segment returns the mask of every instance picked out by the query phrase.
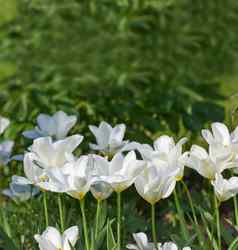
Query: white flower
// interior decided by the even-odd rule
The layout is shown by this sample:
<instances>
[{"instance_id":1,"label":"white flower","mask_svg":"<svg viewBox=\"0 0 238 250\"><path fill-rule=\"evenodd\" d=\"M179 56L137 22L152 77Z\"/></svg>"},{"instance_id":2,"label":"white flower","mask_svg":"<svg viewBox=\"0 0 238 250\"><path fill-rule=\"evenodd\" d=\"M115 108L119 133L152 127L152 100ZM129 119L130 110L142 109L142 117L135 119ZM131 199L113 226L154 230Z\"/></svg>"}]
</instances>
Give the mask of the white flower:
<instances>
[{"instance_id":1,"label":"white flower","mask_svg":"<svg viewBox=\"0 0 238 250\"><path fill-rule=\"evenodd\" d=\"M73 115L70 116L65 113L62 111L58 111L52 116L50 116L46 114L40 114L37 118L37 127L33 130L23 132L23 134L26 138L35 139L41 137L43 137L50 136L57 140L60 140L65 138L69 132L71 128L75 125L77 121L77 117Z\"/></svg>"},{"instance_id":2,"label":"white flower","mask_svg":"<svg viewBox=\"0 0 238 250\"><path fill-rule=\"evenodd\" d=\"M42 168L52 168L54 167L59 168L65 165L65 164L69 159L73 159L73 152L83 140L83 137L80 135L74 135L61 140L59 140L55 142L53 142L51 137L37 138L39 139L34 140L33 144L30 148L30 152L25 154L25 158L28 158L28 156L34 155L33 157L35 162Z\"/></svg>"},{"instance_id":3,"label":"white flower","mask_svg":"<svg viewBox=\"0 0 238 250\"><path fill-rule=\"evenodd\" d=\"M136 250L156 250L154 243L148 242L148 241L147 237L145 233L140 232L140 233L133 234L133 237L136 242L136 244L129 244L127 245L127 249ZM172 242L167 242L163 244L159 243L158 242L158 247L157 245L158 250L178 250L178 248L176 244ZM191 248L189 247L185 247L181 250L191 250Z\"/></svg>"},{"instance_id":4,"label":"white flower","mask_svg":"<svg viewBox=\"0 0 238 250\"><path fill-rule=\"evenodd\" d=\"M0 165L6 165L11 159L12 150L14 145L14 142L9 140L7 140L1 143L0 144Z\"/></svg>"},{"instance_id":5,"label":"white flower","mask_svg":"<svg viewBox=\"0 0 238 250\"><path fill-rule=\"evenodd\" d=\"M238 133L234 132L234 133L230 135L229 131L226 125L222 123L216 122L217 123L212 123L211 128L212 126L212 132L211 132L207 129L203 129L202 131L202 135L203 137L209 145L216 144L221 144L225 146L230 146L233 142L237 141L238 137Z\"/></svg>"},{"instance_id":6,"label":"white flower","mask_svg":"<svg viewBox=\"0 0 238 250\"><path fill-rule=\"evenodd\" d=\"M107 199L112 194L113 190L111 185L105 181L96 180L94 181L93 181L91 185L90 190L95 199L98 199L96 200L101 201Z\"/></svg>"},{"instance_id":7,"label":"white flower","mask_svg":"<svg viewBox=\"0 0 238 250\"><path fill-rule=\"evenodd\" d=\"M158 249L160 250L178 250L178 248L176 244L172 242L168 242L164 243L162 246L161 244L161 248ZM186 247L182 248L182 250L191 250L191 248L189 247Z\"/></svg>"},{"instance_id":8,"label":"white flower","mask_svg":"<svg viewBox=\"0 0 238 250\"><path fill-rule=\"evenodd\" d=\"M114 128L109 124L104 121L100 123L99 127L98 127L91 125L89 127L90 130L94 135L96 139L97 144L90 144L90 148L94 150L97 150L103 152L107 154L113 154L121 150L128 142L129 141L123 141L124 136L126 128L125 124L120 124L115 126Z\"/></svg>"},{"instance_id":9,"label":"white flower","mask_svg":"<svg viewBox=\"0 0 238 250\"><path fill-rule=\"evenodd\" d=\"M12 180L9 186L9 189L6 189L2 191L2 193L17 202L21 202L29 200L32 197L36 195L40 192L38 188L36 187L31 186L30 184L20 183L18 181L18 176L12 176Z\"/></svg>"},{"instance_id":10,"label":"white flower","mask_svg":"<svg viewBox=\"0 0 238 250\"><path fill-rule=\"evenodd\" d=\"M90 156L89 154L89 163L91 167L91 173L90 173L93 179L90 189L91 192L95 199L99 201L107 199L112 193L113 189L110 183L108 183L105 179L105 177L109 176L109 165L107 161L103 157L96 155L91 154Z\"/></svg>"},{"instance_id":11,"label":"white flower","mask_svg":"<svg viewBox=\"0 0 238 250\"><path fill-rule=\"evenodd\" d=\"M146 159L156 165L157 165L157 161L159 166L160 165L160 161L167 163L171 171L173 171L177 169L179 170L176 179L179 180L183 177L184 169L184 156L182 153L182 148L183 144L187 141L187 138L184 138L180 139L178 143L176 145L173 138L166 135L164 135L160 137L154 142L154 150L152 147L149 151L149 145L145 145L139 149L141 153L143 158Z\"/></svg>"},{"instance_id":12,"label":"white flower","mask_svg":"<svg viewBox=\"0 0 238 250\"><path fill-rule=\"evenodd\" d=\"M81 142L83 139L83 137L79 135L73 135L63 140L59 140L55 142L53 142L51 137L45 137L34 140L33 144L30 148L31 152L26 153L24 156L24 171L26 176L30 183L37 185L44 189L49 190L56 192L64 192L63 185L61 189L58 182L54 182L50 177L52 171L59 168L64 168L67 163L74 160L74 157L72 153ZM61 182L65 182L62 179Z\"/></svg>"},{"instance_id":13,"label":"white flower","mask_svg":"<svg viewBox=\"0 0 238 250\"><path fill-rule=\"evenodd\" d=\"M145 199L148 203L153 204L157 203L159 200L167 198L173 191L175 187L176 183L176 176L178 172L178 169L173 172L171 172L168 168L167 164L163 164L161 163L159 167L152 165L151 165L144 169L136 179L135 182L135 186L137 191L141 197Z\"/></svg>"},{"instance_id":14,"label":"white flower","mask_svg":"<svg viewBox=\"0 0 238 250\"><path fill-rule=\"evenodd\" d=\"M79 231L77 226L73 226L68 229L61 235L59 231L56 228L52 227L48 227L41 235L37 234L34 236L36 241L38 242L40 250L71 250L71 246L73 246L74 247L78 239L79 235Z\"/></svg>"},{"instance_id":15,"label":"white flower","mask_svg":"<svg viewBox=\"0 0 238 250\"><path fill-rule=\"evenodd\" d=\"M145 166L145 162L141 160L136 160L136 155L134 151L130 151L125 157L122 153L119 153L115 154L111 161L109 161L105 158L101 157L95 157L96 164L95 167L97 168L97 172L94 177L98 177L98 180L110 184L115 192L119 193L125 190L133 184L136 178L139 174L144 168Z\"/></svg>"},{"instance_id":16,"label":"white flower","mask_svg":"<svg viewBox=\"0 0 238 250\"><path fill-rule=\"evenodd\" d=\"M212 181L212 185L214 186L215 193L217 197L220 202L223 202L229 199L234 196L238 193L238 177L232 177L229 179L228 180L224 179L222 175L220 174L216 174L215 179L216 180Z\"/></svg>"},{"instance_id":17,"label":"white flower","mask_svg":"<svg viewBox=\"0 0 238 250\"><path fill-rule=\"evenodd\" d=\"M220 157L226 158L230 158L235 164L236 162L235 169L236 167L235 172L237 172L238 164L238 126L231 134L229 131L226 125L222 123L216 122L211 125L212 129L212 132L207 129L202 130L202 135L203 137L209 145L209 150L211 151L215 154Z\"/></svg>"},{"instance_id":18,"label":"white flower","mask_svg":"<svg viewBox=\"0 0 238 250\"><path fill-rule=\"evenodd\" d=\"M222 123L216 122L211 125L212 129L212 132L207 129L202 130L202 135L203 137L209 145L209 147L215 147L220 149L220 151L224 151L224 154L230 154L232 158L233 157L237 158L238 152L238 126L231 134L229 131L226 125Z\"/></svg>"},{"instance_id":19,"label":"white flower","mask_svg":"<svg viewBox=\"0 0 238 250\"><path fill-rule=\"evenodd\" d=\"M65 185L65 189L68 194L76 199L82 200L87 193L90 189L92 183L91 172L91 165L89 164L90 158L87 156L81 156L81 157L67 164L65 167L61 172L66 180ZM52 172L54 176L55 176L55 172Z\"/></svg>"},{"instance_id":20,"label":"white flower","mask_svg":"<svg viewBox=\"0 0 238 250\"><path fill-rule=\"evenodd\" d=\"M95 183L92 175L92 166L90 163L90 159L91 157L83 155L79 158L73 160L68 163L62 168L55 168L48 172L49 179L52 180L55 185L60 187L67 193L74 198L81 200L82 200L90 189L91 185L91 184Z\"/></svg>"},{"instance_id":21,"label":"white flower","mask_svg":"<svg viewBox=\"0 0 238 250\"><path fill-rule=\"evenodd\" d=\"M127 249L138 250L156 250L156 249L154 245L154 243L148 242L148 241L147 237L145 233L140 232L140 233L133 234L133 237L136 243L137 244L129 244L127 245ZM158 249L160 249L161 244L158 243Z\"/></svg>"},{"instance_id":22,"label":"white flower","mask_svg":"<svg viewBox=\"0 0 238 250\"><path fill-rule=\"evenodd\" d=\"M185 154L182 153L182 147L185 142L186 144L187 138L183 138L179 140L177 144L175 142L173 138L166 135L163 135L153 142L153 147L148 144L141 144L136 142L132 142L126 145L126 146L122 149L126 151L129 150L138 150L140 153L143 159L149 163L152 163L153 165L157 165L159 166L161 161L165 163L167 163L168 167L172 172L177 169L179 170L176 177L177 180L181 180L183 176L184 170L185 161L184 160Z\"/></svg>"},{"instance_id":23,"label":"white flower","mask_svg":"<svg viewBox=\"0 0 238 250\"><path fill-rule=\"evenodd\" d=\"M203 148L199 146L195 145L194 144L191 148L190 152L188 152L185 158L186 165L191 168L195 170L201 175L206 178L213 180L215 177L216 173L220 174L221 173L226 169L233 168L236 166L236 163L232 161L231 160L229 156L223 152L219 152L220 150L214 146L209 148L209 153Z\"/></svg>"},{"instance_id":24,"label":"white flower","mask_svg":"<svg viewBox=\"0 0 238 250\"><path fill-rule=\"evenodd\" d=\"M9 125L10 123L9 119L8 119L4 117L0 116L0 136L2 134Z\"/></svg>"}]
</instances>

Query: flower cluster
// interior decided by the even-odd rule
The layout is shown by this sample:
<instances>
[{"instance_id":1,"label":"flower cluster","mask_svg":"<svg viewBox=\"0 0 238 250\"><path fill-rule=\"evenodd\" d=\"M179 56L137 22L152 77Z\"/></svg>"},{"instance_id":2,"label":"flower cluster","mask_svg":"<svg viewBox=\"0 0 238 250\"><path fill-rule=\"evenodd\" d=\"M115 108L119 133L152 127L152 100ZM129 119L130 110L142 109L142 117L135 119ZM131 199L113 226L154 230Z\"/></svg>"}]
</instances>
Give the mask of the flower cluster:
<instances>
[{"instance_id":1,"label":"flower cluster","mask_svg":"<svg viewBox=\"0 0 238 250\"><path fill-rule=\"evenodd\" d=\"M213 186L218 199L221 202L225 201L234 196L238 193L238 177L234 176L227 180L222 177L222 172L227 169L231 169L235 172L237 171L238 163L238 126L231 134L226 126L226 125L217 122L212 124L212 132L206 129L202 130L202 135L205 140L208 144L208 152L203 148L197 145L193 145L190 151L186 153L185 160L187 166L197 171L201 175L206 178L210 180Z\"/></svg>"},{"instance_id":2,"label":"flower cluster","mask_svg":"<svg viewBox=\"0 0 238 250\"><path fill-rule=\"evenodd\" d=\"M172 192L175 186L177 180L181 179L183 175L184 165L184 156L182 153L182 145L186 142L186 138L181 139L176 145L172 137L162 136L154 142L154 148L148 145L123 140L126 126L122 124L113 127L102 121L99 127L93 126L88 126L95 136L97 144L90 143L90 149L102 152L103 156L96 154L82 155L79 157L74 156L73 152L79 146L83 139L83 135L74 135L66 137L69 130L75 122L76 118L72 116L68 116L61 111L55 114L51 117L46 115L40 115L37 119L38 125L35 130L22 133L29 138L35 138L32 145L24 155L24 171L27 178L14 176L18 183L32 184L44 190L54 192L64 192L79 200L83 199L88 191L91 191L94 197L98 200L102 200L108 198L112 192L120 193L129 187L134 184L139 194L150 204L154 204L160 200L168 197ZM141 158L137 160L136 150L140 153Z\"/></svg>"},{"instance_id":3,"label":"flower cluster","mask_svg":"<svg viewBox=\"0 0 238 250\"><path fill-rule=\"evenodd\" d=\"M67 194L76 199L83 201L87 193L91 192L98 202L105 200L114 192L118 195L118 205L120 209L120 194L134 184L139 195L154 208L155 204L161 200L169 197L174 190L177 182L183 178L185 165L195 170L204 177L210 180L219 202L225 201L238 193L238 177L233 176L229 179L223 179L222 172L226 169L234 169L238 167L238 128L230 134L226 126L221 123L212 123L212 132L203 129L202 134L209 147L208 151L197 145L193 145L190 151L184 153L182 148L188 139L182 138L176 143L173 138L166 135L161 136L154 141L153 147L147 144L141 144L137 142L130 142L124 139L126 127L123 123L113 127L105 122L101 122L99 126L88 126L95 137L97 143L89 143L90 149L96 152L86 155L76 156L75 151L85 138L79 134L68 136L69 131L77 122L77 116L70 116L60 110L52 116L41 114L37 118L37 125L34 130L27 131L22 134L27 138L33 140L32 144L25 153L23 158L25 176L13 176L9 189L4 190L4 194L19 200L25 200L36 194L41 190ZM54 249L70 250L70 245L75 245L78 234L78 227L73 227L65 231L62 237L56 229L50 227L41 235L35 235L41 250ZM173 242L157 243L155 231L153 243L149 243L147 237L144 233L133 234L137 245L128 244L126 248L139 250L170 249L178 249ZM0 162L7 163L10 156L12 145L4 141L0 146ZM10 124L8 120L0 117L0 133ZM86 233L85 236L86 250L89 250ZM118 249L120 249L120 237L118 237ZM185 246L184 250L191 249ZM34 189L28 188L33 185ZM18 194L24 193L24 196Z\"/></svg>"}]
</instances>

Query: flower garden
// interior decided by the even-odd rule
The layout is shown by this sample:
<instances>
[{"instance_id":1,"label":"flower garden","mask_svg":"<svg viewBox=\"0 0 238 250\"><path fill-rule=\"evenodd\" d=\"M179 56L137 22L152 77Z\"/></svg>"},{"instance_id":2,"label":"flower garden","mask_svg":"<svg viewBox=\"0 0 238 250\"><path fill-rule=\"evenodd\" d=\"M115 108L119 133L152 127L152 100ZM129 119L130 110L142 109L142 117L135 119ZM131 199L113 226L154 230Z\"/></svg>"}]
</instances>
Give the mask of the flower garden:
<instances>
[{"instance_id":1,"label":"flower garden","mask_svg":"<svg viewBox=\"0 0 238 250\"><path fill-rule=\"evenodd\" d=\"M233 0L224 1L154 0L43 0L0 0L0 193L0 250L189 250L238 250L238 244L238 94L237 72L238 52L238 2Z\"/></svg>"}]
</instances>

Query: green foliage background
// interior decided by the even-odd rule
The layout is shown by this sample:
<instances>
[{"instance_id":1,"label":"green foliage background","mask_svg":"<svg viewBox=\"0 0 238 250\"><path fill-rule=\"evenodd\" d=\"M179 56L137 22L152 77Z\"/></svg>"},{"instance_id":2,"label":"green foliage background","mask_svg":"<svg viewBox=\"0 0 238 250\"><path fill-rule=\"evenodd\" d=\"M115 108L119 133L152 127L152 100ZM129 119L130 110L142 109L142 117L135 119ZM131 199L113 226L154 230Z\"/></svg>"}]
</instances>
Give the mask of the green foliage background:
<instances>
[{"instance_id":1,"label":"green foliage background","mask_svg":"<svg viewBox=\"0 0 238 250\"><path fill-rule=\"evenodd\" d=\"M237 84L238 10L238 3L234 0L223 1L219 0L211 1L165 0L159 1L111 1L107 0L95 1L69 0L21 1L11 0L3 3L1 10L1 87L0 102L2 107L1 113L10 116L15 121L33 123L36 115L40 112L53 112L61 108L68 112L80 114L81 128L86 130L88 123L97 123L103 119L113 123L126 121L131 137L140 139L149 138L158 133L171 132L177 134L184 133L183 128L191 132L197 132L209 121L224 120L224 100L238 90Z\"/></svg>"},{"instance_id":2,"label":"green foliage background","mask_svg":"<svg viewBox=\"0 0 238 250\"><path fill-rule=\"evenodd\" d=\"M128 126L127 137L132 140L151 142L154 138L163 133L171 134L180 137L186 135L192 140L199 140L199 130L213 121L229 121L233 116L233 127L236 123L236 116L238 84L238 2L234 0L194 0L99 0L0 0L0 113L10 118L13 123L5 136L15 139L17 143L15 151L21 153L26 144L21 135L22 131L34 125L36 116L41 112L52 113L60 109L70 113L79 115L80 122L73 132L84 133L87 141L91 139L87 126L105 120L111 123L125 122ZM87 150L86 142L83 150ZM15 165L16 171L21 172Z\"/></svg>"}]
</instances>

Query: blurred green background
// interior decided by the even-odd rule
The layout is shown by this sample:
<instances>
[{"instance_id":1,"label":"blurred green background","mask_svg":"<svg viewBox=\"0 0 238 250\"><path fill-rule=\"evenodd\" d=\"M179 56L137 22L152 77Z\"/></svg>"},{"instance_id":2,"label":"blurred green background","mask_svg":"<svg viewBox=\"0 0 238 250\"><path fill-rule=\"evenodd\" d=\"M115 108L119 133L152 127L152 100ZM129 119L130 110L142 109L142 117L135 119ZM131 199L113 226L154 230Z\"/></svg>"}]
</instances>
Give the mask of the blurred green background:
<instances>
[{"instance_id":1,"label":"blurred green background","mask_svg":"<svg viewBox=\"0 0 238 250\"><path fill-rule=\"evenodd\" d=\"M16 131L18 132L33 124L36 116L39 112L52 113L59 109L80 115L80 124L77 130L87 134L87 124L97 124L103 119L111 123L124 122L128 125L128 137L140 141L149 140L161 133L167 133L179 136L192 133L195 138L201 128L212 121L221 121L225 119L226 109L235 110L238 99L235 95L238 91L238 2L234 0L201 0L197 1L181 0L102 0L98 1L94 0L0 0L0 97L1 113L9 117L17 124Z\"/></svg>"},{"instance_id":2,"label":"blurred green background","mask_svg":"<svg viewBox=\"0 0 238 250\"><path fill-rule=\"evenodd\" d=\"M9 117L13 123L4 136L16 140L15 151L20 153L24 150L26 141L21 137L21 132L34 126L36 116L40 113L52 113L60 109L79 116L79 123L71 133L79 132L85 135L84 150L88 149L87 142L93 139L88 130L88 124L97 124L103 120L113 124L124 122L127 126L127 138L141 142L150 142L161 134L169 134L178 138L185 135L194 143L198 141L201 128L208 126L213 121L225 121L231 126L238 125L237 113L238 97L238 0L232 0L72 0L0 0L0 114ZM146 223L136 215L127 219L131 221L127 229L130 233L145 228ZM29 216L29 221L19 223L18 236L28 227L30 237L38 228L38 224L31 224L33 218ZM25 208L18 210L19 207L9 207L7 213L15 211L25 216ZM39 222L37 204L29 213L34 214L35 220ZM128 203L127 214L134 214L134 205ZM13 225L18 223L19 214L10 217ZM13 163L13 172L22 173ZM165 230L163 237L171 234ZM167 207L160 213L166 213ZM170 217L170 223L175 222ZM162 232L163 225L159 228Z\"/></svg>"}]
</instances>

